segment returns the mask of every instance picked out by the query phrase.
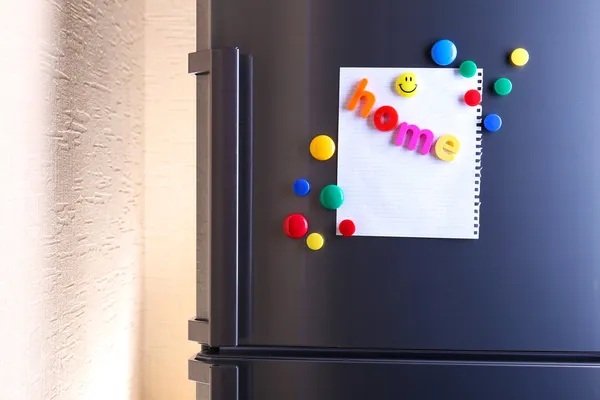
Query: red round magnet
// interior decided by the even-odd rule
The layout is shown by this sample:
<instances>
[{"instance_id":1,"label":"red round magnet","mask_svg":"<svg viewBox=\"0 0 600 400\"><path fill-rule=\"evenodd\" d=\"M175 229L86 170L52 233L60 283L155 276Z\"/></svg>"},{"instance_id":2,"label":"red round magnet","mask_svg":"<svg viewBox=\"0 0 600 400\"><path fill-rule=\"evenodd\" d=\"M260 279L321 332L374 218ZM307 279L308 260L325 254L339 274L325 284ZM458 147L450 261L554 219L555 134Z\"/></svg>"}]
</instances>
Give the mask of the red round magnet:
<instances>
[{"instance_id":1,"label":"red round magnet","mask_svg":"<svg viewBox=\"0 0 600 400\"><path fill-rule=\"evenodd\" d=\"M339 225L339 229L340 233L344 236L351 236L355 233L356 229L354 222L351 220L347 219L342 221L341 221Z\"/></svg>"},{"instance_id":2,"label":"red round magnet","mask_svg":"<svg viewBox=\"0 0 600 400\"><path fill-rule=\"evenodd\" d=\"M467 91L464 96L464 100L467 105L472 106L476 106L480 104L481 100L481 94L476 90L472 89L472 90Z\"/></svg>"},{"instance_id":3,"label":"red round magnet","mask_svg":"<svg viewBox=\"0 0 600 400\"><path fill-rule=\"evenodd\" d=\"M303 215L299 214L289 214L285 219L283 223L283 228L285 233L288 237L295 238L300 238L304 236L308 231L308 221Z\"/></svg>"}]
</instances>

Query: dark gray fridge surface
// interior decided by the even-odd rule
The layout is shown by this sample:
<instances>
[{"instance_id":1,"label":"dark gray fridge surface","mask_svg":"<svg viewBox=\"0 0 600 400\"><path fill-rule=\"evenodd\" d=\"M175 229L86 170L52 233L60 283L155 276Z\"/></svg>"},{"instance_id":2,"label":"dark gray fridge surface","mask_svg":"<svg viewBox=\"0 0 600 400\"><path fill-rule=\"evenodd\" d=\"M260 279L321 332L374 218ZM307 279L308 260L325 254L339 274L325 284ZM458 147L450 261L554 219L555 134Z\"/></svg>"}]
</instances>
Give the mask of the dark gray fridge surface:
<instances>
[{"instance_id":1,"label":"dark gray fridge surface","mask_svg":"<svg viewBox=\"0 0 600 400\"><path fill-rule=\"evenodd\" d=\"M237 267L238 281L219 287L221 299L239 289L237 324L239 345L361 348L600 352L600 188L599 173L600 135L598 130L600 51L600 3L596 0L413 1L307 0L218 0L212 4L212 48L237 47L253 56L254 71L252 165L240 165L241 177L251 176L252 202L240 201L240 223L250 231L249 251L242 251ZM308 152L309 141L319 133L337 137L339 67L435 67L428 54L433 42L450 38L458 47L457 67L461 60L474 59L484 70L483 112L497 112L505 122L500 132L483 136L480 239L456 240L335 236L335 213L322 208L316 195L322 186L336 182L336 157L326 162L314 161ZM322 250L311 252L303 241L285 237L281 222L290 213L302 213L309 219L312 231L323 232L326 242ZM515 88L507 98L492 97L489 85L503 75L511 79ZM532 57L525 67L519 70L507 64L507 54L516 47L525 47ZM296 197L290 187L298 177L310 180L314 190L308 198ZM468 378L487 399L502 398L484 386L485 376ZM574 371L584 383L598 377L597 371ZM519 381L519 370L497 369L496 374L517 374L504 379ZM412 394L412 387L391 389L389 394ZM210 323L219 324L231 316L212 314ZM311 373L317 385L327 386L317 370ZM543 376L554 380L558 370L547 368ZM563 398L550 391L536 398ZM219 164L219 155L236 149L223 148L212 161ZM465 379L466 368L456 370L456 378ZM267 363L257 373L278 369ZM228 266L212 264L213 274ZM243 208L251 207L251 225ZM229 232L233 244L236 231ZM593 398L582 393L579 399Z\"/></svg>"},{"instance_id":2,"label":"dark gray fridge surface","mask_svg":"<svg viewBox=\"0 0 600 400\"><path fill-rule=\"evenodd\" d=\"M562 400L568 399L593 400L600 398L600 369L597 365L559 364L528 364L485 362L448 362L333 360L272 360L247 358L239 361L220 360L217 366L201 365L202 361L192 359L190 378L201 381L211 380L211 398L215 400L280 400L320 400L343 399L347 400L380 399L408 399L431 400L449 399L522 400L529 399Z\"/></svg>"}]
</instances>

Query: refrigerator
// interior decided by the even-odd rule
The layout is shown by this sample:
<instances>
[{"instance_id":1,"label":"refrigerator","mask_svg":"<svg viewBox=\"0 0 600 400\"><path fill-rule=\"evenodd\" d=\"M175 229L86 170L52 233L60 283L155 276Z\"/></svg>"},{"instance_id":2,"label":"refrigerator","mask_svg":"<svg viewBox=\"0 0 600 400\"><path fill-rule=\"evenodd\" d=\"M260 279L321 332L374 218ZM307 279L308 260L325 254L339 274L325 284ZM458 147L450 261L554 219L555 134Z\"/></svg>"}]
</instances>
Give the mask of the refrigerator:
<instances>
[{"instance_id":1,"label":"refrigerator","mask_svg":"<svg viewBox=\"0 0 600 400\"><path fill-rule=\"evenodd\" d=\"M211 45L189 55L189 72L195 75L198 94L198 152L211 160L197 167L210 178L198 181L198 198L208 202L208 213L199 211L199 218L208 218L208 249L199 250L198 261L198 314L189 321L189 340L198 343L198 353L189 360L189 378L197 384L197 399L226 400L353 400L371 399L552 400L600 400L600 133L598 122L600 75L600 3L596 0L407 1L403 0L213 0L211 7ZM359 236L345 237L337 234L336 212L321 206L318 190L337 181L337 158L343 147L327 163L316 160L308 153L312 138L323 133L338 141L340 70L349 67L458 68L462 61L471 59L484 70L482 93L483 116L492 111L502 116L503 126L498 132L481 131L480 221L477 239ZM326 242L318 252L307 249L306 236L294 240L284 234L283 220L294 212L308 217L311 232L321 232ZM447 38L459 49L455 61L443 67L432 61L432 45ZM522 69L510 64L510 54L515 48L525 48L531 58ZM514 90L506 98L494 94L496 78L509 76ZM299 177L311 183L309 196L297 196L291 187ZM376 196L370 206L379 207Z\"/></svg>"}]
</instances>

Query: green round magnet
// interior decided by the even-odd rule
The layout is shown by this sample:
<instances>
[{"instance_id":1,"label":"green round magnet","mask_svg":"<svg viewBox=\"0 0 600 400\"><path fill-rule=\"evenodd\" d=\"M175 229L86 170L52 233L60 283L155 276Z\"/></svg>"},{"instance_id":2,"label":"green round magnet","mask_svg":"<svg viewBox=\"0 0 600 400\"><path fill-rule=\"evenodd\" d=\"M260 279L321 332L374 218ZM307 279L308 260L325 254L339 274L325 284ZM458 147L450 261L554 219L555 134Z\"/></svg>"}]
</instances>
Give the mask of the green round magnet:
<instances>
[{"instance_id":1,"label":"green round magnet","mask_svg":"<svg viewBox=\"0 0 600 400\"><path fill-rule=\"evenodd\" d=\"M330 210L334 210L338 208L343 204L344 200L344 194L341 188L336 185L327 185L321 190L320 195L320 201L323 207Z\"/></svg>"},{"instance_id":2,"label":"green round magnet","mask_svg":"<svg viewBox=\"0 0 600 400\"><path fill-rule=\"evenodd\" d=\"M494 89L497 94L501 96L503 96L507 95L511 92L512 88L512 84L510 80L506 78L499 78L494 84Z\"/></svg>"},{"instance_id":3,"label":"green round magnet","mask_svg":"<svg viewBox=\"0 0 600 400\"><path fill-rule=\"evenodd\" d=\"M462 62L459 68L460 73L463 77L468 78L474 77L477 71L477 67L476 64L472 61L465 61L463 62Z\"/></svg>"}]
</instances>

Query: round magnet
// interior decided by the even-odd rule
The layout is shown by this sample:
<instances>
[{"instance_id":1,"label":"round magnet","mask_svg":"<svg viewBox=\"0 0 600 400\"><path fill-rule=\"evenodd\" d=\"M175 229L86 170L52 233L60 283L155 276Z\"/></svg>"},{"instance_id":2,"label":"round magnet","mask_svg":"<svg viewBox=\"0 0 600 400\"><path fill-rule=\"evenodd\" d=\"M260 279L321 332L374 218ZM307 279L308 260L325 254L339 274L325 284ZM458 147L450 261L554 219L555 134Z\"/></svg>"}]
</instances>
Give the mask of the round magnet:
<instances>
[{"instance_id":1,"label":"round magnet","mask_svg":"<svg viewBox=\"0 0 600 400\"><path fill-rule=\"evenodd\" d=\"M468 91L467 91L464 96L464 100L466 104L473 107L479 105L481 101L481 95L478 90L473 89Z\"/></svg>"},{"instance_id":2,"label":"round magnet","mask_svg":"<svg viewBox=\"0 0 600 400\"><path fill-rule=\"evenodd\" d=\"M529 60L529 55L528 51L523 48L518 48L514 50L513 51L510 56L510 59L513 65L518 66L524 66Z\"/></svg>"},{"instance_id":3,"label":"round magnet","mask_svg":"<svg viewBox=\"0 0 600 400\"><path fill-rule=\"evenodd\" d=\"M512 83L509 79L505 78L499 78L494 84L494 89L495 91L498 95L503 96L507 95L511 92L512 88Z\"/></svg>"},{"instance_id":4,"label":"round magnet","mask_svg":"<svg viewBox=\"0 0 600 400\"><path fill-rule=\"evenodd\" d=\"M322 248L324 244L324 239L322 235L318 233L312 233L307 237L306 241L307 247L312 250L318 250Z\"/></svg>"},{"instance_id":5,"label":"round magnet","mask_svg":"<svg viewBox=\"0 0 600 400\"><path fill-rule=\"evenodd\" d=\"M498 131L501 128L502 124L502 120L500 116L496 114L490 114L485 117L484 122L484 126L487 131L494 132Z\"/></svg>"},{"instance_id":6,"label":"round magnet","mask_svg":"<svg viewBox=\"0 0 600 400\"><path fill-rule=\"evenodd\" d=\"M301 238L307 233L308 229L308 221L303 215L299 214L289 214L285 219L283 223L283 228L286 235L291 238Z\"/></svg>"},{"instance_id":7,"label":"round magnet","mask_svg":"<svg viewBox=\"0 0 600 400\"><path fill-rule=\"evenodd\" d=\"M397 79L395 83L395 87L398 94L403 97L410 98L416 95L418 86L417 77L413 72L407 72L400 75Z\"/></svg>"},{"instance_id":8,"label":"round magnet","mask_svg":"<svg viewBox=\"0 0 600 400\"><path fill-rule=\"evenodd\" d=\"M434 44L431 50L431 57L435 63L441 66L446 66L452 63L456 59L457 55L457 49L455 45L452 41L448 40L440 40Z\"/></svg>"},{"instance_id":9,"label":"round magnet","mask_svg":"<svg viewBox=\"0 0 600 400\"><path fill-rule=\"evenodd\" d=\"M355 225L353 221L349 219L344 219L346 220L341 221L339 225L339 230L341 235L346 236L346 237L351 236L355 233L356 229Z\"/></svg>"},{"instance_id":10,"label":"round magnet","mask_svg":"<svg viewBox=\"0 0 600 400\"><path fill-rule=\"evenodd\" d=\"M319 135L312 139L310 146L310 152L315 159L323 161L330 159L334 155L336 146L333 140L329 136L325 135Z\"/></svg>"},{"instance_id":11,"label":"round magnet","mask_svg":"<svg viewBox=\"0 0 600 400\"><path fill-rule=\"evenodd\" d=\"M466 78L470 78L476 75L477 71L477 67L475 63L472 61L463 61L459 67L459 71L462 76Z\"/></svg>"},{"instance_id":12,"label":"round magnet","mask_svg":"<svg viewBox=\"0 0 600 400\"><path fill-rule=\"evenodd\" d=\"M303 179L297 179L293 184L293 190L295 194L299 196L303 196L307 195L310 191L310 184L307 180Z\"/></svg>"},{"instance_id":13,"label":"round magnet","mask_svg":"<svg viewBox=\"0 0 600 400\"><path fill-rule=\"evenodd\" d=\"M320 193L320 201L323 207L330 210L334 210L338 208L343 204L344 198L344 194L341 188L336 185L328 185L323 188Z\"/></svg>"}]
</instances>

